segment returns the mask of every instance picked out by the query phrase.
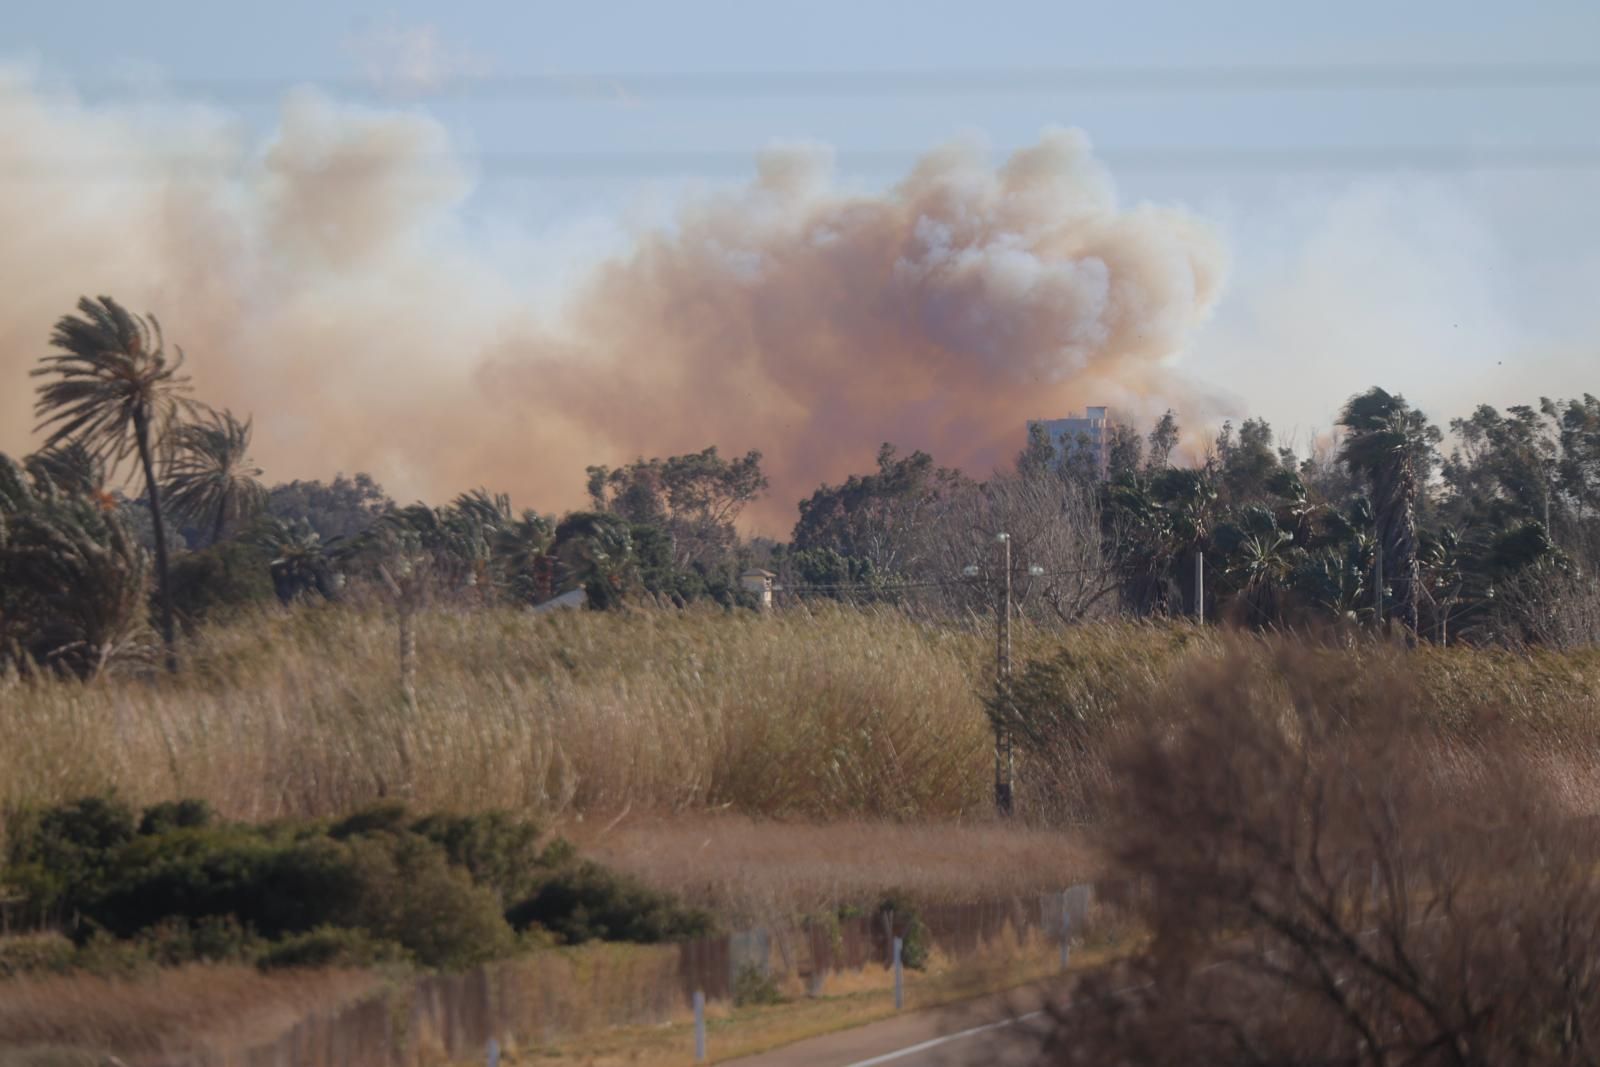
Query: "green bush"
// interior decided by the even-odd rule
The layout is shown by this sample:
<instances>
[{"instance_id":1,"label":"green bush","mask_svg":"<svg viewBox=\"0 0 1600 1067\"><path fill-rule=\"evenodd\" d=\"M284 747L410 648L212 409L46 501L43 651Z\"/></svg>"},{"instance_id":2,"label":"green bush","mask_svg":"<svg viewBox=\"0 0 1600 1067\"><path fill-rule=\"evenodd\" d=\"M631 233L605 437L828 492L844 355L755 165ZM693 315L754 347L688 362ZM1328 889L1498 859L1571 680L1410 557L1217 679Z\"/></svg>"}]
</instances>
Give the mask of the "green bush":
<instances>
[{"instance_id":1,"label":"green bush","mask_svg":"<svg viewBox=\"0 0 1600 1067\"><path fill-rule=\"evenodd\" d=\"M511 952L515 942L494 890L474 884L468 871L450 865L444 851L431 841L412 834L360 837L347 843L358 886L350 910L329 915L333 924L365 930L376 938L395 941L409 950L422 965L449 968L467 967Z\"/></svg>"},{"instance_id":2,"label":"green bush","mask_svg":"<svg viewBox=\"0 0 1600 1067\"><path fill-rule=\"evenodd\" d=\"M931 949L931 937L914 901L905 893L895 890L885 895L880 902L877 910L880 918L888 918L895 935L902 938L901 962L906 969L921 970L926 967Z\"/></svg>"},{"instance_id":3,"label":"green bush","mask_svg":"<svg viewBox=\"0 0 1600 1067\"><path fill-rule=\"evenodd\" d=\"M733 999L735 1006L770 1005L782 1002L781 993L774 978L760 968L753 965L746 965L740 969L733 983Z\"/></svg>"},{"instance_id":4,"label":"green bush","mask_svg":"<svg viewBox=\"0 0 1600 1067\"><path fill-rule=\"evenodd\" d=\"M87 918L119 937L129 937L170 918L196 919L230 915L268 939L305 931L352 913L366 888L344 844L324 838L285 842L271 839L245 826L182 829L138 838L115 852L112 879L101 894L75 903Z\"/></svg>"},{"instance_id":5,"label":"green bush","mask_svg":"<svg viewBox=\"0 0 1600 1067\"><path fill-rule=\"evenodd\" d=\"M138 829L139 835L147 835L164 833L172 830L210 826L215 820L215 812L205 800L186 799L178 801L160 803L144 809Z\"/></svg>"},{"instance_id":6,"label":"green bush","mask_svg":"<svg viewBox=\"0 0 1600 1067\"><path fill-rule=\"evenodd\" d=\"M76 948L70 940L57 933L37 933L8 937L0 937L0 980L31 974L65 973L73 968Z\"/></svg>"},{"instance_id":7,"label":"green bush","mask_svg":"<svg viewBox=\"0 0 1600 1067\"><path fill-rule=\"evenodd\" d=\"M683 940L710 933L713 924L707 913L683 907L673 895L654 890L633 879L588 861L561 869L545 881L536 894L512 908L506 917L518 931L537 924L549 930L570 945L595 940L649 943Z\"/></svg>"},{"instance_id":8,"label":"green bush","mask_svg":"<svg viewBox=\"0 0 1600 1067\"><path fill-rule=\"evenodd\" d=\"M172 560L169 580L174 610L187 629L239 610L272 602L276 598L270 571L270 557L262 548L245 541L224 541L203 550L176 555Z\"/></svg>"},{"instance_id":9,"label":"green bush","mask_svg":"<svg viewBox=\"0 0 1600 1067\"><path fill-rule=\"evenodd\" d=\"M138 819L116 799L89 798L11 821L14 832L0 880L22 892L25 922L59 921L77 946L69 964L22 945L0 969L70 964L113 975L193 960L256 959L268 967L405 958L428 967L461 968L552 940L569 943L598 939L656 942L695 936L710 929L709 917L624 876L575 860L572 845L559 839L541 849L536 825L504 813L413 818L401 804L373 806L332 824L296 819L259 826L220 822L205 803L190 800L153 805ZM506 900L521 900L507 915Z\"/></svg>"},{"instance_id":10,"label":"green bush","mask_svg":"<svg viewBox=\"0 0 1600 1067\"><path fill-rule=\"evenodd\" d=\"M21 892L25 899L21 920L41 925L71 920L74 909L103 892L111 870L113 853L135 837L135 823L132 809L113 797L92 796L39 812L20 814L7 820L10 834L2 882Z\"/></svg>"},{"instance_id":11,"label":"green bush","mask_svg":"<svg viewBox=\"0 0 1600 1067\"><path fill-rule=\"evenodd\" d=\"M286 938L265 949L257 959L257 966L263 970L294 968L359 968L403 961L408 958L407 952L396 942L375 938L365 931L331 926L322 926L313 930Z\"/></svg>"},{"instance_id":12,"label":"green bush","mask_svg":"<svg viewBox=\"0 0 1600 1067\"><path fill-rule=\"evenodd\" d=\"M327 831L326 835L340 841L355 836L377 833L403 833L409 828L412 818L406 806L400 802L384 802L361 809L334 823Z\"/></svg>"},{"instance_id":13,"label":"green bush","mask_svg":"<svg viewBox=\"0 0 1600 1067\"><path fill-rule=\"evenodd\" d=\"M465 816L433 815L417 821L412 828L413 832L441 846L452 864L465 868L476 882L495 891L504 907L513 902L523 900L535 891L551 858L539 845L540 830L534 823L503 812L491 812Z\"/></svg>"},{"instance_id":14,"label":"green bush","mask_svg":"<svg viewBox=\"0 0 1600 1067\"><path fill-rule=\"evenodd\" d=\"M262 949L264 943L232 915L215 915L193 920L182 918L169 918L141 932L133 941L150 963L160 966L173 966L190 962L218 962L253 959Z\"/></svg>"}]
</instances>

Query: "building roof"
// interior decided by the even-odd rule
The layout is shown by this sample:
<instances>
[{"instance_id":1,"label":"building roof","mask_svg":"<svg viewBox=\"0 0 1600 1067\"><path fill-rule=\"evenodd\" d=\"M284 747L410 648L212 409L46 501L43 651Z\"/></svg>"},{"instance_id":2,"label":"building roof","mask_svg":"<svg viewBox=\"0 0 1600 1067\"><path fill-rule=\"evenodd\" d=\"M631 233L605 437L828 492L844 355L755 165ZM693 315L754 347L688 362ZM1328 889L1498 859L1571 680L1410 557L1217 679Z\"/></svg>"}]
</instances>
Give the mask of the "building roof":
<instances>
[{"instance_id":1,"label":"building roof","mask_svg":"<svg viewBox=\"0 0 1600 1067\"><path fill-rule=\"evenodd\" d=\"M753 577L774 578L778 576L775 573L761 568L750 568L740 573L739 578Z\"/></svg>"}]
</instances>

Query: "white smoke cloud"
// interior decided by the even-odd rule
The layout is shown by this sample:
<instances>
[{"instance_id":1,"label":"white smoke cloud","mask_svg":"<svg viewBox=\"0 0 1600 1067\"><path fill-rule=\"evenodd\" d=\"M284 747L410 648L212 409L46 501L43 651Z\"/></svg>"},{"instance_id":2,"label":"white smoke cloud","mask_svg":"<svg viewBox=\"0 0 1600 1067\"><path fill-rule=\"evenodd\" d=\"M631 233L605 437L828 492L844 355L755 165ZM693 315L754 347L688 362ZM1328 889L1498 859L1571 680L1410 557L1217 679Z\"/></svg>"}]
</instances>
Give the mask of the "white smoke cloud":
<instances>
[{"instance_id":1,"label":"white smoke cloud","mask_svg":"<svg viewBox=\"0 0 1600 1067\"><path fill-rule=\"evenodd\" d=\"M860 194L836 188L827 150L792 146L764 154L749 185L692 198L671 222L569 281L553 316L548 295L463 235L473 176L442 125L418 114L350 108L309 89L289 93L271 136L256 142L225 112L178 106L118 109L47 96L18 76L0 80L0 141L8 169L0 209L0 283L8 295L0 327L0 448L17 453L31 446L27 369L43 351L52 323L84 294L110 293L135 310L153 310L188 352L200 395L256 416L258 456L272 478L325 476L335 470L368 469L402 495L440 499L478 483L511 491L521 502L552 510L579 502L584 465L701 448L763 449L775 488L760 522L781 532L809 489L862 467L883 439L980 472L1016 453L1025 419L1101 402L1144 413L1194 399L1166 365L1191 343L1218 296L1226 261L1217 235L1176 209L1119 205L1112 182L1080 132L1052 130L996 167L971 144L934 149L892 190Z\"/></svg>"}]
</instances>

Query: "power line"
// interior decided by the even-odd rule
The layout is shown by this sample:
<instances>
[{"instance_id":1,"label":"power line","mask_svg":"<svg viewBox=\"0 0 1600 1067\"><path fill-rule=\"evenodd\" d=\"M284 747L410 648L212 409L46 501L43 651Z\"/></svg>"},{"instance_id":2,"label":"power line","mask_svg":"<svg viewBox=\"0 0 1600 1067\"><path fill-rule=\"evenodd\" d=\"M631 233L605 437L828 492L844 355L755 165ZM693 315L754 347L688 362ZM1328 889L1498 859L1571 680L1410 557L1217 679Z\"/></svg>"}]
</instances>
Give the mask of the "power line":
<instances>
[{"instance_id":1,"label":"power line","mask_svg":"<svg viewBox=\"0 0 1600 1067\"><path fill-rule=\"evenodd\" d=\"M988 591L996 579L982 577L952 576L914 580L894 580L876 583L859 581L854 582L807 584L800 583L784 585L784 592L847 592L876 593L922 589L965 587L977 590ZM1105 575L1114 568L1103 567L1058 568L1034 574L1023 571L1015 572L1020 580L1031 581L1061 577L1091 575Z\"/></svg>"},{"instance_id":2,"label":"power line","mask_svg":"<svg viewBox=\"0 0 1600 1067\"><path fill-rule=\"evenodd\" d=\"M1097 149L1096 157L1117 173L1178 174L1348 174L1399 171L1430 173L1538 172L1585 172L1600 169L1600 144L1485 146L1415 145L1314 147L1164 146ZM488 178L539 180L586 180L611 178L748 177L755 169L757 150L618 151L499 153L456 156L441 154L399 157L368 155L339 156L337 168L314 172L321 180L364 180L385 163L403 161L405 175L419 180L465 172ZM252 159L199 154L63 157L7 155L0 151L0 181L90 182L136 178L155 180L221 178L248 173L255 163ZM881 174L904 172L926 153L914 149L844 150L832 154L838 171Z\"/></svg>"},{"instance_id":3,"label":"power line","mask_svg":"<svg viewBox=\"0 0 1600 1067\"><path fill-rule=\"evenodd\" d=\"M313 85L346 95L397 99L628 102L643 100L685 100L773 98L890 98L1079 93L1126 94L1355 91L1359 92L1584 89L1600 87L1600 62L1480 62L1458 63L1398 61L1362 63L1268 63L875 70L797 71L649 71L447 77L432 84L363 79L199 77L144 83L99 79L72 83L90 96L140 92L219 100L242 100L276 96L298 85Z\"/></svg>"}]
</instances>

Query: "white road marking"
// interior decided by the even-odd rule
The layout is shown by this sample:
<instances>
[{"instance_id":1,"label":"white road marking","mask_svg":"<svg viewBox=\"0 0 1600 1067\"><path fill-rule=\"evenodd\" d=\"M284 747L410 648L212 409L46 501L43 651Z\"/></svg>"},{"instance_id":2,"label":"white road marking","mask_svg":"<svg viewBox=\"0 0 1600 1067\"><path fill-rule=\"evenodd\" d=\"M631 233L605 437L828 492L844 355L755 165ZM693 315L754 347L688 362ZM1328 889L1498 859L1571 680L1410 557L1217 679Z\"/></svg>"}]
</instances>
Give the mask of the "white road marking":
<instances>
[{"instance_id":1,"label":"white road marking","mask_svg":"<svg viewBox=\"0 0 1600 1067\"><path fill-rule=\"evenodd\" d=\"M845 1065L843 1067L873 1067L984 1033L1007 1027L1045 1015L1047 1009L1040 1009L1022 1015L971 1028ZM1152 988L1154 982L1145 982L1113 991L1108 996L1117 997ZM1201 974L1240 963L1236 958L1214 962L1202 967L1195 973ZM1429 920L1416 920L1407 924L1407 929L1440 921L1436 918ZM1358 932L1358 938L1376 935L1380 931L1376 927ZM1070 1001L1060 1006L1060 1011L1070 1011L1074 1006Z\"/></svg>"},{"instance_id":2,"label":"white road marking","mask_svg":"<svg viewBox=\"0 0 1600 1067\"><path fill-rule=\"evenodd\" d=\"M946 1044L1043 1016L1046 1012L1041 1009L1008 1019L971 1028L850 1064L845 1067L868 1067L889 1062Z\"/></svg>"}]
</instances>

